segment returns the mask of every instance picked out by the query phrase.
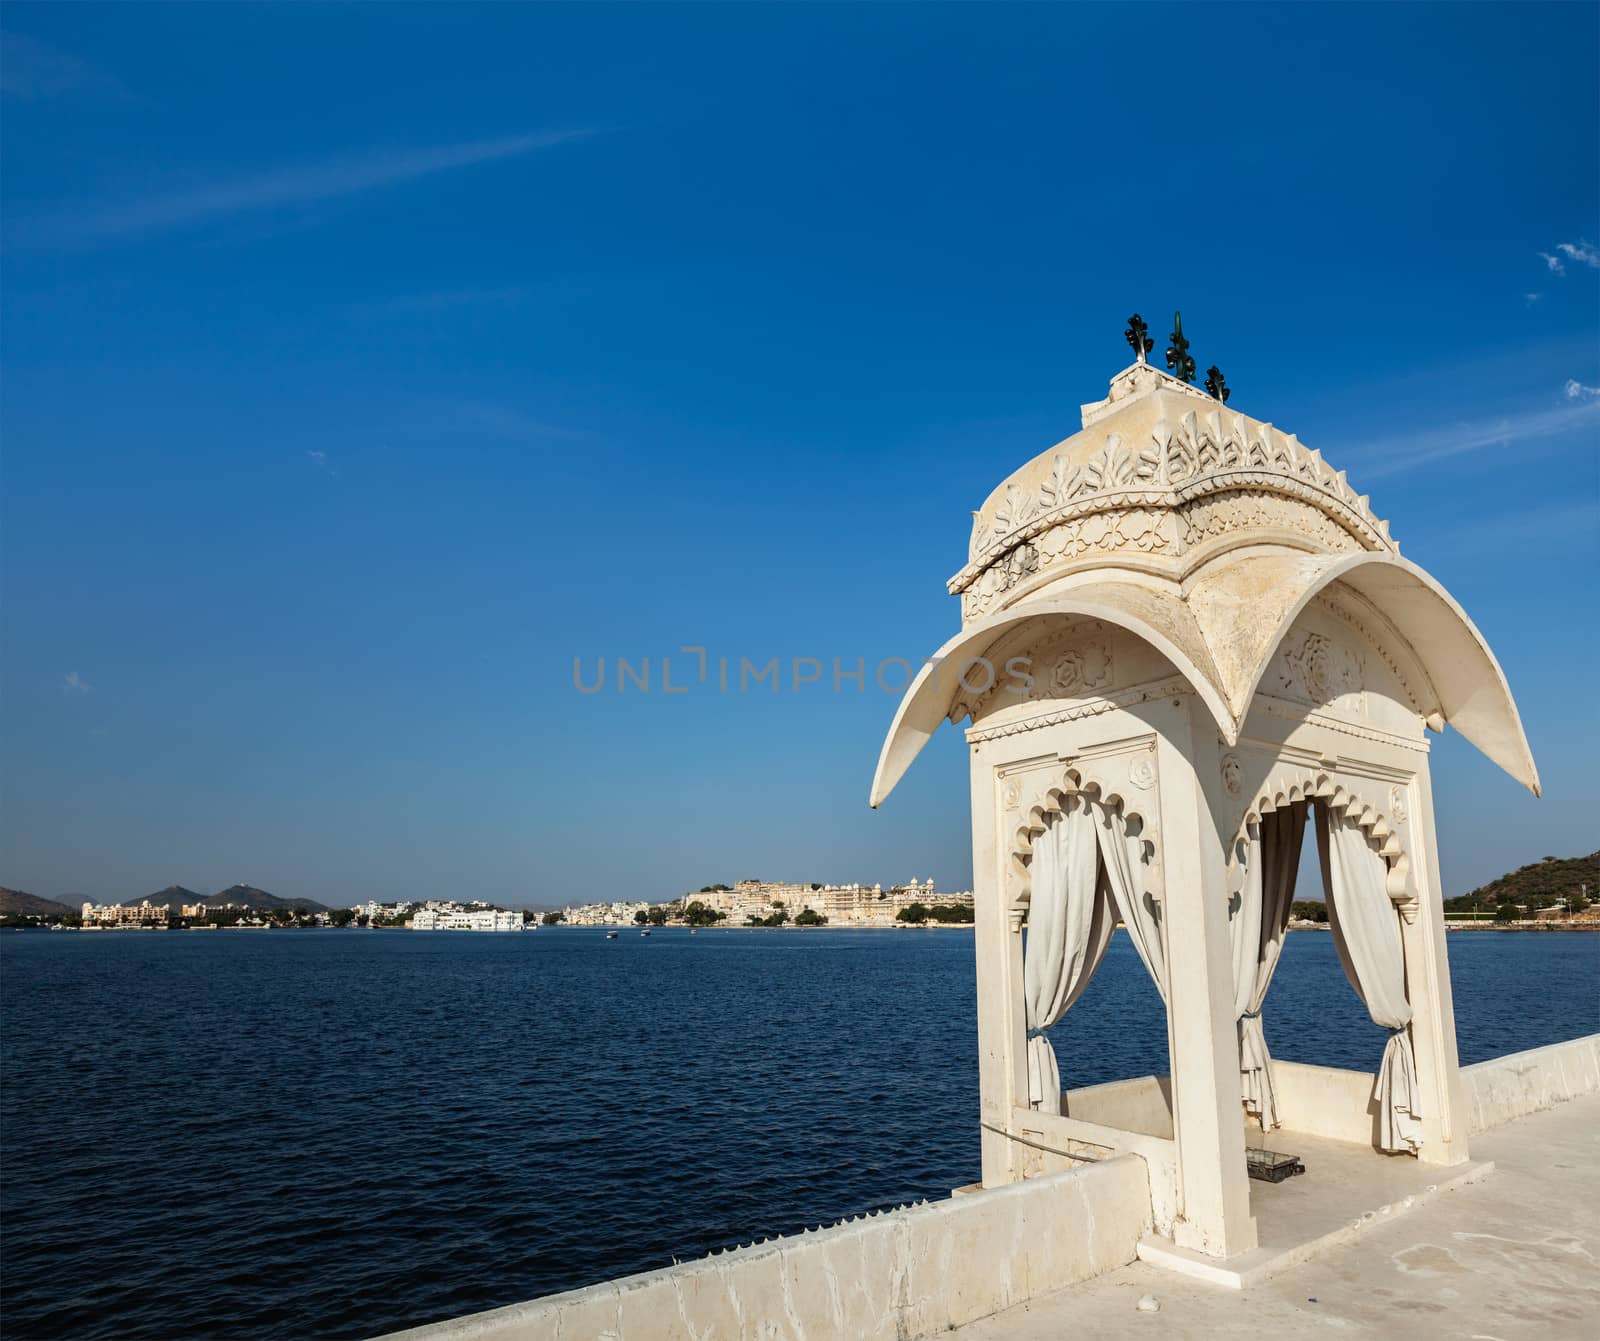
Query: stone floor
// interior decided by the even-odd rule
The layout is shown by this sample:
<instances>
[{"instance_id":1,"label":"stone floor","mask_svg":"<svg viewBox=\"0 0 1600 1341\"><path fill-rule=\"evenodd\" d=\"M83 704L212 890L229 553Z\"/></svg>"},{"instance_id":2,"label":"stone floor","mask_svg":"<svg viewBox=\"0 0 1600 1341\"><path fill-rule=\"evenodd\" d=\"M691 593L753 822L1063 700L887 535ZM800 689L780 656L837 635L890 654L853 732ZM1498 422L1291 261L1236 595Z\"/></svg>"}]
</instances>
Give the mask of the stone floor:
<instances>
[{"instance_id":1,"label":"stone floor","mask_svg":"<svg viewBox=\"0 0 1600 1341\"><path fill-rule=\"evenodd\" d=\"M1469 1162L1445 1168L1423 1164L1408 1157L1379 1155L1370 1146L1332 1140L1281 1128L1273 1132L1270 1147L1299 1156L1308 1172L1277 1184L1255 1181L1249 1183L1251 1208L1257 1224L1259 1247L1223 1261L1177 1247L1168 1240L1150 1234L1139 1246L1140 1260L1206 1281L1223 1282L1235 1289L1261 1281L1350 1239L1367 1233L1383 1218L1407 1213L1465 1183L1491 1174L1495 1165L1479 1155Z\"/></svg>"},{"instance_id":2,"label":"stone floor","mask_svg":"<svg viewBox=\"0 0 1600 1341\"><path fill-rule=\"evenodd\" d=\"M1600 1096L1563 1104L1471 1138L1473 1158L1494 1161L1495 1170L1476 1182L1442 1190L1436 1197L1242 1290L1203 1284L1141 1262L957 1330L966 1341L1055 1341L1070 1335L1112 1338L1147 1336L1165 1341L1324 1332L1353 1337L1460 1338L1464 1341L1510 1341L1514 1338L1600 1339ZM1136 1303L1147 1294L1160 1302L1160 1312L1139 1312Z\"/></svg>"}]
</instances>

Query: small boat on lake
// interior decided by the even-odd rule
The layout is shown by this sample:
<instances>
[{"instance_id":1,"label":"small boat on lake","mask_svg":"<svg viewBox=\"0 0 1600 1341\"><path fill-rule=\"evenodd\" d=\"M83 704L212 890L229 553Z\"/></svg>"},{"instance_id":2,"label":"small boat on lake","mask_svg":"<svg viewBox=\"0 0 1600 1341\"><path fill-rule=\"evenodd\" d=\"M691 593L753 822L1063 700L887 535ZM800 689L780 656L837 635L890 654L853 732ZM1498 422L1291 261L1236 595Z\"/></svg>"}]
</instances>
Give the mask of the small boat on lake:
<instances>
[{"instance_id":1,"label":"small boat on lake","mask_svg":"<svg viewBox=\"0 0 1600 1341\"><path fill-rule=\"evenodd\" d=\"M617 939L618 933L614 931L606 933L605 939Z\"/></svg>"},{"instance_id":2,"label":"small boat on lake","mask_svg":"<svg viewBox=\"0 0 1600 1341\"><path fill-rule=\"evenodd\" d=\"M648 930L644 930L639 933L643 937L649 937L652 933Z\"/></svg>"}]
</instances>

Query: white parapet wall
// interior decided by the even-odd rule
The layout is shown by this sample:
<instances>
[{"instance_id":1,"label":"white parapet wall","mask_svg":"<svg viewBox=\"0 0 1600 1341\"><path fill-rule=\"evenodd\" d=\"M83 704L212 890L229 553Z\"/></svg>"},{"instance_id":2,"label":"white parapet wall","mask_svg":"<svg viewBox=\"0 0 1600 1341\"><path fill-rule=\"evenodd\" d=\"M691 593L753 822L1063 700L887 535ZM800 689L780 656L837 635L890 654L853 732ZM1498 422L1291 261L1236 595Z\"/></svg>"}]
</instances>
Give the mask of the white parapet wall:
<instances>
[{"instance_id":1,"label":"white parapet wall","mask_svg":"<svg viewBox=\"0 0 1600 1341\"><path fill-rule=\"evenodd\" d=\"M393 1334L408 1341L673 1341L677 1338L756 1339L767 1341L898 1341L934 1335L1134 1261L1139 1240L1152 1226L1147 1166L1138 1156L1127 1155L1012 1185L894 1211L536 1300Z\"/></svg>"},{"instance_id":2,"label":"white parapet wall","mask_svg":"<svg viewBox=\"0 0 1600 1341\"><path fill-rule=\"evenodd\" d=\"M1272 1072L1280 1120L1285 1127L1311 1135L1355 1143L1373 1144L1377 1137L1376 1105L1373 1101L1374 1074L1273 1059ZM1382 1049L1374 1052L1374 1066Z\"/></svg>"},{"instance_id":3,"label":"white parapet wall","mask_svg":"<svg viewBox=\"0 0 1600 1341\"><path fill-rule=\"evenodd\" d=\"M1587 1094L1600 1093L1600 1034L1520 1052L1461 1068L1470 1135ZM1285 1127L1333 1139L1366 1143L1373 1141L1375 1130L1374 1074L1274 1060L1273 1072L1280 1112Z\"/></svg>"},{"instance_id":4,"label":"white parapet wall","mask_svg":"<svg viewBox=\"0 0 1600 1341\"><path fill-rule=\"evenodd\" d=\"M1517 1053L1461 1068L1469 1114L1469 1132L1475 1133L1585 1095L1600 1093L1600 1035L1588 1035L1571 1041Z\"/></svg>"},{"instance_id":5,"label":"white parapet wall","mask_svg":"<svg viewBox=\"0 0 1600 1341\"><path fill-rule=\"evenodd\" d=\"M1076 1119L1168 1140L1174 1136L1171 1102L1171 1086L1169 1076L1143 1076L1064 1091L1061 1112Z\"/></svg>"}]
</instances>

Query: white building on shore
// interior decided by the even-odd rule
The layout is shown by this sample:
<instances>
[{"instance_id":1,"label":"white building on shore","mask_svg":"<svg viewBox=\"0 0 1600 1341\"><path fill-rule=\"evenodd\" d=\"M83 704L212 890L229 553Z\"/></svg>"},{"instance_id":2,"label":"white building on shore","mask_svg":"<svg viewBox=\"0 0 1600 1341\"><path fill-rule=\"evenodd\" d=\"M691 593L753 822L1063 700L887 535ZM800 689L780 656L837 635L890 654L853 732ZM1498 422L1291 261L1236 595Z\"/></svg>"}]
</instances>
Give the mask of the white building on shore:
<instances>
[{"instance_id":1,"label":"white building on shore","mask_svg":"<svg viewBox=\"0 0 1600 1341\"><path fill-rule=\"evenodd\" d=\"M84 926L119 927L165 927L170 919L166 905L152 905L147 898L137 906L111 905L98 906L87 901L82 904L81 917Z\"/></svg>"},{"instance_id":2,"label":"white building on shore","mask_svg":"<svg viewBox=\"0 0 1600 1341\"><path fill-rule=\"evenodd\" d=\"M615 926L632 925L636 919L636 914L648 911L650 905L645 902L619 902L568 906L562 910L564 922L570 926Z\"/></svg>"},{"instance_id":3,"label":"white building on shore","mask_svg":"<svg viewBox=\"0 0 1600 1341\"><path fill-rule=\"evenodd\" d=\"M401 901L385 904L372 899L363 904L354 905L352 909L358 916L364 916L371 922L375 922L381 918L392 919L405 915L418 906L415 902ZM443 907L444 905L428 905Z\"/></svg>"},{"instance_id":4,"label":"white building on shore","mask_svg":"<svg viewBox=\"0 0 1600 1341\"><path fill-rule=\"evenodd\" d=\"M482 909L449 909L428 908L416 911L409 924L410 929L419 930L518 931L523 930L523 913L514 910Z\"/></svg>"},{"instance_id":5,"label":"white building on shore","mask_svg":"<svg viewBox=\"0 0 1600 1341\"><path fill-rule=\"evenodd\" d=\"M685 906L696 901L727 916L735 924L751 916L765 916L781 905L791 918L808 909L825 916L832 922L892 923L898 913L912 904L973 906L972 891L944 895L936 891L931 877L921 882L914 880L885 889L881 884L821 884L742 881L730 888L709 889L683 896Z\"/></svg>"}]
</instances>

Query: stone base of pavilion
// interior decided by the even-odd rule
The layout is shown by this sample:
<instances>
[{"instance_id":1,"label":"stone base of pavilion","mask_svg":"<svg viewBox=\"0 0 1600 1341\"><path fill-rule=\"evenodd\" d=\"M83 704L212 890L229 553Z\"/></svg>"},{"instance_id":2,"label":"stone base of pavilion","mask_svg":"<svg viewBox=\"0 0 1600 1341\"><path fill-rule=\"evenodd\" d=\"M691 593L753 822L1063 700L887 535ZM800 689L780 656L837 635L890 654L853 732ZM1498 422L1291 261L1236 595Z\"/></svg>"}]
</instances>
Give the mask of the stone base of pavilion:
<instances>
[{"instance_id":1,"label":"stone base of pavilion","mask_svg":"<svg viewBox=\"0 0 1600 1341\"><path fill-rule=\"evenodd\" d=\"M1403 1214L1382 1217L1363 1233L1240 1291L1187 1279L1138 1261L992 1315L946 1334L945 1341L1062 1341L1066 1337L1097 1341L1218 1341L1251 1338L1340 1337L1347 1341L1487 1337L1511 1341L1594 1341L1600 1298L1593 1262L1600 1239L1600 1167L1593 1157L1600 1120L1600 1095L1590 1094L1537 1111L1472 1133L1472 1144L1497 1163L1495 1173ZM1137 1307L1146 1298L1160 1310L1152 1314Z\"/></svg>"},{"instance_id":2,"label":"stone base of pavilion","mask_svg":"<svg viewBox=\"0 0 1600 1341\"><path fill-rule=\"evenodd\" d=\"M1167 1077L1147 1076L1064 1092L1061 1115L1016 1114L1023 1140L1035 1142L1023 1161L1025 1176L1035 1176L1120 1154L1139 1153L1149 1165L1155 1226L1138 1244L1138 1258L1154 1266L1228 1288L1243 1288L1421 1206L1443 1192L1479 1180L1493 1171L1493 1162L1465 1160L1444 1164L1375 1149L1376 1122L1370 1074L1279 1061L1274 1065L1283 1124L1265 1133L1252 1119L1244 1118L1244 1146L1294 1157L1305 1170L1278 1183L1249 1181L1249 1211L1256 1224L1256 1247L1221 1258L1180 1245L1169 1232L1177 1218L1171 1085Z\"/></svg>"},{"instance_id":3,"label":"stone base of pavilion","mask_svg":"<svg viewBox=\"0 0 1600 1341\"><path fill-rule=\"evenodd\" d=\"M1219 1286L1242 1289L1427 1204L1445 1192L1477 1181L1494 1171L1493 1161L1470 1161L1447 1168L1424 1164L1411 1157L1381 1154L1367 1145L1334 1140L1282 1127L1264 1136L1259 1130L1248 1133L1248 1143L1297 1156L1307 1171L1277 1184L1253 1180L1250 1185L1250 1210L1257 1223L1258 1248L1223 1260L1185 1249L1158 1235L1145 1235L1137 1246L1140 1261Z\"/></svg>"}]
</instances>

